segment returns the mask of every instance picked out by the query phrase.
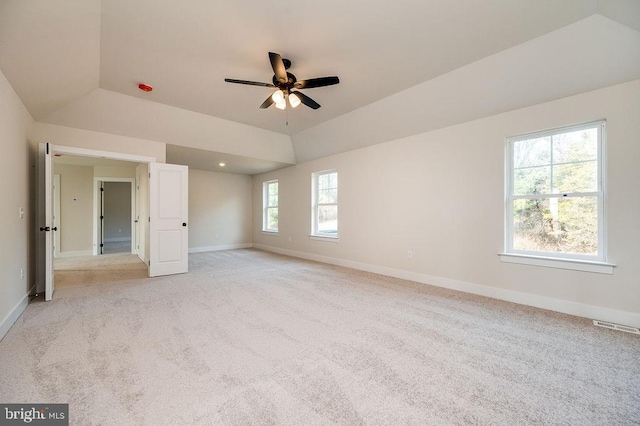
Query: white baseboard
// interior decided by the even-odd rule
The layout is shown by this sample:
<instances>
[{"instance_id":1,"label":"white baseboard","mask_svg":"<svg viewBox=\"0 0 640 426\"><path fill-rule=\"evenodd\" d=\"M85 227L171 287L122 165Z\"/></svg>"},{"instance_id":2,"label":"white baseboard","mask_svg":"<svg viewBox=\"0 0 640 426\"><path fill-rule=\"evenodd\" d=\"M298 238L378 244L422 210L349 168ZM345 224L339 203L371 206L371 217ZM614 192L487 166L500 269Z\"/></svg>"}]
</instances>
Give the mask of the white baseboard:
<instances>
[{"instance_id":1,"label":"white baseboard","mask_svg":"<svg viewBox=\"0 0 640 426\"><path fill-rule=\"evenodd\" d=\"M640 314L591 305L527 293L493 287L462 281L380 266L285 249L259 244L253 244L254 248L281 254L350 268L373 273L464 292L487 297L568 314L586 318L602 320L634 327L640 327Z\"/></svg>"},{"instance_id":2,"label":"white baseboard","mask_svg":"<svg viewBox=\"0 0 640 426\"><path fill-rule=\"evenodd\" d=\"M225 250L237 249L252 248L254 244L250 243L239 243L237 244L221 245L215 246L211 246L197 247L189 248L188 253L196 253L216 251Z\"/></svg>"},{"instance_id":3,"label":"white baseboard","mask_svg":"<svg viewBox=\"0 0 640 426\"><path fill-rule=\"evenodd\" d=\"M25 310L29 302L29 295L35 291L35 284L29 291L14 307L5 317L0 324L0 341L3 339L11 327Z\"/></svg>"},{"instance_id":4,"label":"white baseboard","mask_svg":"<svg viewBox=\"0 0 640 426\"><path fill-rule=\"evenodd\" d=\"M60 252L58 258L83 257L84 256L92 256L94 255L92 250L85 250L83 251L72 251Z\"/></svg>"}]
</instances>

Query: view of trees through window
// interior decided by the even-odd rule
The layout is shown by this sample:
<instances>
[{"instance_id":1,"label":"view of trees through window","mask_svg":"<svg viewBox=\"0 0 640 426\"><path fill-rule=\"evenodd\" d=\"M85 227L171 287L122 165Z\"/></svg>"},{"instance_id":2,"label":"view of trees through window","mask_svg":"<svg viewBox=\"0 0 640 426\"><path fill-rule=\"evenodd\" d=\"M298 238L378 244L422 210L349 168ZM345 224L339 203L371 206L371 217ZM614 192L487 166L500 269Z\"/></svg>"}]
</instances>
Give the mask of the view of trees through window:
<instances>
[{"instance_id":1,"label":"view of trees through window","mask_svg":"<svg viewBox=\"0 0 640 426\"><path fill-rule=\"evenodd\" d=\"M264 187L265 206L264 225L264 230L273 232L278 231L278 181L271 181L269 182L265 182Z\"/></svg>"},{"instance_id":2,"label":"view of trees through window","mask_svg":"<svg viewBox=\"0 0 640 426\"><path fill-rule=\"evenodd\" d=\"M552 133L529 139L511 141L512 168L510 204L512 211L512 245L515 250L543 252L570 253L592 255L598 255L598 221L600 193L598 171L599 123L589 128L561 133Z\"/></svg>"},{"instance_id":3,"label":"view of trees through window","mask_svg":"<svg viewBox=\"0 0 640 426\"><path fill-rule=\"evenodd\" d=\"M338 227L337 219L338 215L338 176L337 172L329 172L316 175L316 231L317 234L324 234L337 235Z\"/></svg>"}]
</instances>

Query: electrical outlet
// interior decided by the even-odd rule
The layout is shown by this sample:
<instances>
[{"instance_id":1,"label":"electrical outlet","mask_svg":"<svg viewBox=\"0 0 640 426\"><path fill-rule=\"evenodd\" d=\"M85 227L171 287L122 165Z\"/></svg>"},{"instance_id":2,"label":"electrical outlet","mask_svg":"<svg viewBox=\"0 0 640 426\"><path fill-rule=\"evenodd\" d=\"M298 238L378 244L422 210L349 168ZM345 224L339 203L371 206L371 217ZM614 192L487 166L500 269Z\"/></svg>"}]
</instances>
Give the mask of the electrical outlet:
<instances>
[{"instance_id":1,"label":"electrical outlet","mask_svg":"<svg viewBox=\"0 0 640 426\"><path fill-rule=\"evenodd\" d=\"M20 219L24 218L24 208L20 207L19 210L19 217Z\"/></svg>"},{"instance_id":2,"label":"electrical outlet","mask_svg":"<svg viewBox=\"0 0 640 426\"><path fill-rule=\"evenodd\" d=\"M290 237L288 237L288 242L291 243L292 242L292 238Z\"/></svg>"},{"instance_id":3,"label":"electrical outlet","mask_svg":"<svg viewBox=\"0 0 640 426\"><path fill-rule=\"evenodd\" d=\"M412 259L413 257L413 252L414 251L410 250L407 253L407 257L408 259Z\"/></svg>"},{"instance_id":4,"label":"electrical outlet","mask_svg":"<svg viewBox=\"0 0 640 426\"><path fill-rule=\"evenodd\" d=\"M24 279L24 270L22 267L20 270L20 278L23 279Z\"/></svg>"},{"instance_id":5,"label":"electrical outlet","mask_svg":"<svg viewBox=\"0 0 640 426\"><path fill-rule=\"evenodd\" d=\"M216 233L215 236L216 240L217 239L219 238L219 234Z\"/></svg>"}]
</instances>

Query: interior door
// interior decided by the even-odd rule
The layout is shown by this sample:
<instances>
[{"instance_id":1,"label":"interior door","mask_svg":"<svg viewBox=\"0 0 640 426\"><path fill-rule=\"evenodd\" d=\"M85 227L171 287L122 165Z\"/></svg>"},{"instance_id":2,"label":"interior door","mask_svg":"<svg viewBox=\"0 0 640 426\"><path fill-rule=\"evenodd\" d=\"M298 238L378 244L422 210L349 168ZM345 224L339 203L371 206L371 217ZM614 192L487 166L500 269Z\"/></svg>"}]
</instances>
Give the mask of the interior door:
<instances>
[{"instance_id":1,"label":"interior door","mask_svg":"<svg viewBox=\"0 0 640 426\"><path fill-rule=\"evenodd\" d=\"M45 292L45 300L48 301L52 300L54 289L53 256L54 247L53 246L54 239L53 234L57 229L54 224L53 215L53 192L52 153L50 143L40 144L40 150L43 151L44 159L44 223L40 225L40 232L45 234L45 253L44 270Z\"/></svg>"},{"instance_id":2,"label":"interior door","mask_svg":"<svg viewBox=\"0 0 640 426\"><path fill-rule=\"evenodd\" d=\"M133 238L133 248L132 253L134 253L140 257L140 193L140 177L138 173L137 174L138 169L136 168L135 188L134 219L134 229L132 234Z\"/></svg>"},{"instance_id":3,"label":"interior door","mask_svg":"<svg viewBox=\"0 0 640 426\"><path fill-rule=\"evenodd\" d=\"M160 163L149 163L150 231L149 240L150 246L149 277L184 273L188 272L188 168L185 166Z\"/></svg>"},{"instance_id":4,"label":"interior door","mask_svg":"<svg viewBox=\"0 0 640 426\"><path fill-rule=\"evenodd\" d=\"M60 250L61 244L60 239L61 229L60 225L61 221L60 195L61 191L60 185L61 185L61 174L53 174L53 228L57 229L53 233L54 243L54 258L60 257Z\"/></svg>"},{"instance_id":5,"label":"interior door","mask_svg":"<svg viewBox=\"0 0 640 426\"><path fill-rule=\"evenodd\" d=\"M104 181L99 181L100 187L100 213L99 220L100 218L99 234L100 238L99 239L99 254L104 254Z\"/></svg>"}]
</instances>

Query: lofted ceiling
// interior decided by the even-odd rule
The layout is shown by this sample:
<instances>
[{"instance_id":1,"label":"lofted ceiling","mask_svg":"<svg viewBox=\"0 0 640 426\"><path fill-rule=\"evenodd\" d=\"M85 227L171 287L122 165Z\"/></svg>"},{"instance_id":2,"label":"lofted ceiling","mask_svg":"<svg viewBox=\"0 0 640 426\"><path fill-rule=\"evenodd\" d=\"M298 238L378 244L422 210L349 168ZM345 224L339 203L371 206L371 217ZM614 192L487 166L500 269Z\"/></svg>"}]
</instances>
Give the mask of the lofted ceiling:
<instances>
[{"instance_id":1,"label":"lofted ceiling","mask_svg":"<svg viewBox=\"0 0 640 426\"><path fill-rule=\"evenodd\" d=\"M176 134L170 141L154 134L148 123L133 122L131 111L139 110L134 98L209 117L217 123L235 122L287 136L303 135L320 125L491 56L598 14L636 33L640 30L640 0L448 0L344 1L298 2L247 0L226 1L194 0L183 2L168 0L0 0L0 68L36 121L160 140L178 146L183 138ZM301 79L333 75L340 77L340 85L304 90L323 107L315 111L302 106L289 111L257 108L274 89L225 83L224 78L270 82L273 74L266 54L271 50L292 61L291 72ZM271 165L244 164L255 172L293 161L259 156ZM141 92L136 86L142 81L155 87L152 93ZM194 152L174 150L173 156L196 159ZM243 150L226 150L231 155L250 158ZM204 142L184 143L193 149L204 149ZM117 104L129 105L119 118ZM121 124L129 118L133 123Z\"/></svg>"}]
</instances>

